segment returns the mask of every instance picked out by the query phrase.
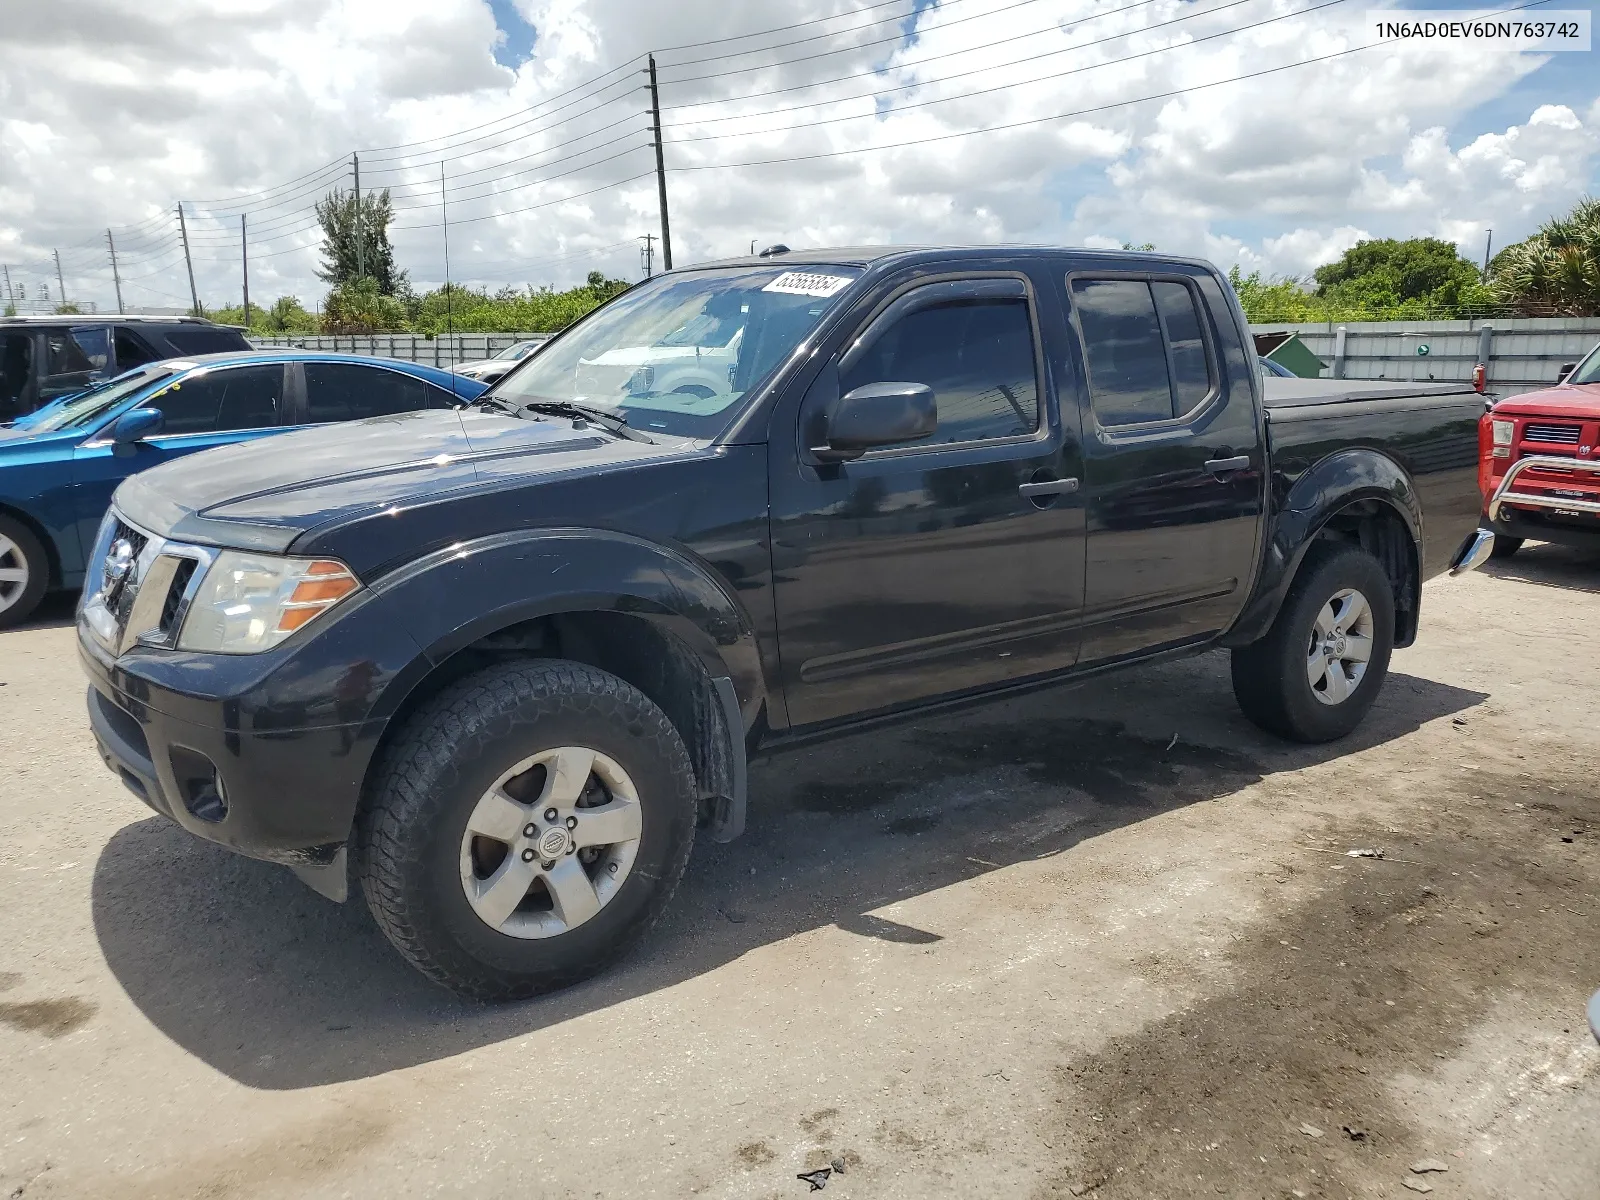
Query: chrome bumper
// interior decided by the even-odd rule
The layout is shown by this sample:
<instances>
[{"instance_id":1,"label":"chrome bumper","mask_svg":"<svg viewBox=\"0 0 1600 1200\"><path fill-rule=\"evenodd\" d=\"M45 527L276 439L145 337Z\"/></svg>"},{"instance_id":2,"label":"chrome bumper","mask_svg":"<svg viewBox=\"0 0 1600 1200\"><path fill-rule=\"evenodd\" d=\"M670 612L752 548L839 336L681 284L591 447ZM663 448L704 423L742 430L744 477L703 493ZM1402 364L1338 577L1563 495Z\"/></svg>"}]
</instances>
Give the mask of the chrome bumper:
<instances>
[{"instance_id":1,"label":"chrome bumper","mask_svg":"<svg viewBox=\"0 0 1600 1200\"><path fill-rule=\"evenodd\" d=\"M1501 506L1507 503L1519 506L1555 509L1600 514L1600 502L1511 491L1512 484L1526 470L1539 468L1600 474L1600 461L1587 461L1557 456L1536 455L1523 458L1512 464L1491 498L1487 507L1487 518L1492 522L1498 519Z\"/></svg>"},{"instance_id":2,"label":"chrome bumper","mask_svg":"<svg viewBox=\"0 0 1600 1200\"><path fill-rule=\"evenodd\" d=\"M1596 501L1513 491L1512 486L1521 474L1530 469L1543 468L1600 475L1600 461L1587 461L1551 455L1535 455L1520 459L1512 464L1491 497L1486 509L1487 522L1491 524L1499 520L1503 505L1551 509L1600 515L1600 501ZM1454 576L1473 570L1487 560L1493 547L1494 531L1488 528L1480 528L1466 540L1451 561L1449 573Z\"/></svg>"}]
</instances>

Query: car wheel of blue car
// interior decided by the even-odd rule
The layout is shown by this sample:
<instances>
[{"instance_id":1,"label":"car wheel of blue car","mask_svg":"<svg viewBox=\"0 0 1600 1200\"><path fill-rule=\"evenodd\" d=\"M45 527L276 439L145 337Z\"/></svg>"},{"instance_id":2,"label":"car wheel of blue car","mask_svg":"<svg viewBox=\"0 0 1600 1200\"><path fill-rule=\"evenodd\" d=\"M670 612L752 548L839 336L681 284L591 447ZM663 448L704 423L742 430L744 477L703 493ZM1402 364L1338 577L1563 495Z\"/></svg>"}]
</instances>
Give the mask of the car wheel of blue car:
<instances>
[{"instance_id":1,"label":"car wheel of blue car","mask_svg":"<svg viewBox=\"0 0 1600 1200\"><path fill-rule=\"evenodd\" d=\"M0 516L0 629L23 622L31 615L44 595L48 583L49 563L42 544L29 528L13 518Z\"/></svg>"}]
</instances>

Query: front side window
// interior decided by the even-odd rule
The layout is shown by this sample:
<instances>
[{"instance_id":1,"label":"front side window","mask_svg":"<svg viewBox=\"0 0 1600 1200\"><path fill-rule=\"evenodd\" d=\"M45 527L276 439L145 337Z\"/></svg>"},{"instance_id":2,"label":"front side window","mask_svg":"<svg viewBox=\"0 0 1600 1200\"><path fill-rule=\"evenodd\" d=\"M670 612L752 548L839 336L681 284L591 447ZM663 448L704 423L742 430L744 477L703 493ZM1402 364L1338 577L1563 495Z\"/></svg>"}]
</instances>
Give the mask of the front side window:
<instances>
[{"instance_id":1,"label":"front side window","mask_svg":"<svg viewBox=\"0 0 1600 1200\"><path fill-rule=\"evenodd\" d=\"M1573 371L1567 381L1571 384L1591 384L1600 383L1600 346L1597 346Z\"/></svg>"},{"instance_id":2,"label":"front side window","mask_svg":"<svg viewBox=\"0 0 1600 1200\"><path fill-rule=\"evenodd\" d=\"M0 336L0 419L10 419L15 413L32 378L33 352L33 336L27 333L9 333Z\"/></svg>"},{"instance_id":3,"label":"front side window","mask_svg":"<svg viewBox=\"0 0 1600 1200\"><path fill-rule=\"evenodd\" d=\"M308 422L315 423L347 421L394 415L444 405L435 398L438 390L416 378L396 371L350 363L308 361L304 365Z\"/></svg>"},{"instance_id":4,"label":"front side window","mask_svg":"<svg viewBox=\"0 0 1600 1200\"><path fill-rule=\"evenodd\" d=\"M106 369L110 354L109 331L103 327L90 327L61 331L50 331L45 335L46 357L44 374L48 377L67 375L85 374Z\"/></svg>"},{"instance_id":5,"label":"front side window","mask_svg":"<svg viewBox=\"0 0 1600 1200\"><path fill-rule=\"evenodd\" d=\"M958 299L909 312L880 334L840 378L841 394L872 383L893 382L923 383L933 390L938 411L935 435L907 445L947 444L1030 434L1038 428L1039 410L1032 329L1027 302L1020 298Z\"/></svg>"},{"instance_id":6,"label":"front side window","mask_svg":"<svg viewBox=\"0 0 1600 1200\"><path fill-rule=\"evenodd\" d=\"M618 413L636 429L707 438L724 428L739 402L803 342L861 273L859 268L828 264L788 270L776 266L709 269L660 276L630 289L545 347L491 390L489 396L511 405L538 402L578 403Z\"/></svg>"},{"instance_id":7,"label":"front side window","mask_svg":"<svg viewBox=\"0 0 1600 1200\"><path fill-rule=\"evenodd\" d=\"M1188 414L1212 392L1213 384L1203 327L1193 291L1185 284L1167 281L1075 278L1072 282L1073 299L1084 344L1093 410L1101 426L1113 427L1169 420Z\"/></svg>"},{"instance_id":8,"label":"front side window","mask_svg":"<svg viewBox=\"0 0 1600 1200\"><path fill-rule=\"evenodd\" d=\"M218 369L189 375L168 386L141 406L160 409L166 417L161 432L163 436L255 429L276 426L282 408L283 368L278 364Z\"/></svg>"}]
</instances>

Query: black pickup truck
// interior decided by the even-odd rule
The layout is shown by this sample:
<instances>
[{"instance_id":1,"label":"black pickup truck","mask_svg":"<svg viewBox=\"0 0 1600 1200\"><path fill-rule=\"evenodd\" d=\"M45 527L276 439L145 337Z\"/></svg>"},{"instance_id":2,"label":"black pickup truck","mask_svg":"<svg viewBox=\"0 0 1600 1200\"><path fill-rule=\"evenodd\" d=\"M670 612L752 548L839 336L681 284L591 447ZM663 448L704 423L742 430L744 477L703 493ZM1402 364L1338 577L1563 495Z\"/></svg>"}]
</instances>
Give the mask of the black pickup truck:
<instances>
[{"instance_id":1,"label":"black pickup truck","mask_svg":"<svg viewBox=\"0 0 1600 1200\"><path fill-rule=\"evenodd\" d=\"M878 248L761 256L668 273L632 289L543 346L466 412L420 412L217 450L135 476L120 487L94 550L78 630L93 731L107 764L153 808L202 838L287 866L337 900L357 881L382 928L411 963L462 994L500 1000L565 985L599 969L657 920L683 871L697 827L723 841L743 830L750 755L882 719L1221 646L1231 648L1236 696L1253 721L1292 740L1333 740L1355 727L1381 688L1392 649L1415 639L1424 579L1481 561L1475 465L1481 399L1466 388L1418 397L1390 385L1293 388L1267 405L1244 318L1224 279L1207 263L1163 256L1059 249L911 250ZM712 382L670 385L686 362L715 360Z\"/></svg>"}]
</instances>

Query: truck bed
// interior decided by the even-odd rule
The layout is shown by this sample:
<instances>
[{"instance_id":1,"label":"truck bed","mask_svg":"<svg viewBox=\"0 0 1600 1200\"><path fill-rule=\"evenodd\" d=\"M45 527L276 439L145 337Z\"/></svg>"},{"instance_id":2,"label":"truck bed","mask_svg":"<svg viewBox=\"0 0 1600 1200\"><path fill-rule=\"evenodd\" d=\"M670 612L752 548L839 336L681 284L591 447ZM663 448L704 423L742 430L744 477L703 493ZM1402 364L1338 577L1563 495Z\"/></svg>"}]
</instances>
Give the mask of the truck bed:
<instances>
[{"instance_id":1,"label":"truck bed","mask_svg":"<svg viewBox=\"0 0 1600 1200\"><path fill-rule=\"evenodd\" d=\"M1264 379L1263 402L1267 410L1290 416L1295 409L1312 409L1334 404L1389 400L1418 399L1447 396L1469 399L1481 409L1484 399L1467 383L1428 382L1377 380L1293 379L1280 377Z\"/></svg>"}]
</instances>

